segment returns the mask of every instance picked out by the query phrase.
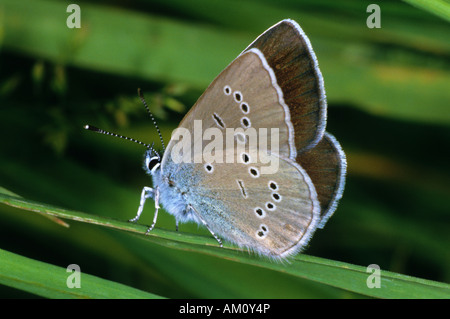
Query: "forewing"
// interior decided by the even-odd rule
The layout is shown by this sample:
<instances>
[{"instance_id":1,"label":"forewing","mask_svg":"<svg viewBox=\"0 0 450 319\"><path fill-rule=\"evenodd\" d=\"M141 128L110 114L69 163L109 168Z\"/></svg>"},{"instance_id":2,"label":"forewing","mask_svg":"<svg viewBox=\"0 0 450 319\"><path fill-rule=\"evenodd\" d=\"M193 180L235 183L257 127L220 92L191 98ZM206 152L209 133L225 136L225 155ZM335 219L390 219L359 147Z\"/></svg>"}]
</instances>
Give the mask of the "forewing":
<instances>
[{"instance_id":1,"label":"forewing","mask_svg":"<svg viewBox=\"0 0 450 319\"><path fill-rule=\"evenodd\" d=\"M276 77L278 85L281 89L285 102L288 107L295 133L295 145L298 153L306 151L315 146L321 139L324 133L326 124L326 109L327 105L323 78L319 68L318 61L308 38L299 25L294 20L286 19L271 27L256 39L244 52L256 48L262 52Z\"/></svg>"},{"instance_id":2,"label":"forewing","mask_svg":"<svg viewBox=\"0 0 450 319\"><path fill-rule=\"evenodd\" d=\"M296 153L293 130L288 109L284 102L280 88L276 85L276 80L273 72L258 49L254 49L241 55L236 59L215 79L181 122L179 128L188 130L191 135L192 158L208 144L203 135L208 128L216 128L226 135L228 129L254 130L258 135L261 128L268 130L267 139L263 147L282 156L295 159ZM167 148L168 155L177 142L177 139L172 138ZM271 133L272 128L278 129L278 137L272 141ZM225 149L225 137L223 141Z\"/></svg>"}]
</instances>

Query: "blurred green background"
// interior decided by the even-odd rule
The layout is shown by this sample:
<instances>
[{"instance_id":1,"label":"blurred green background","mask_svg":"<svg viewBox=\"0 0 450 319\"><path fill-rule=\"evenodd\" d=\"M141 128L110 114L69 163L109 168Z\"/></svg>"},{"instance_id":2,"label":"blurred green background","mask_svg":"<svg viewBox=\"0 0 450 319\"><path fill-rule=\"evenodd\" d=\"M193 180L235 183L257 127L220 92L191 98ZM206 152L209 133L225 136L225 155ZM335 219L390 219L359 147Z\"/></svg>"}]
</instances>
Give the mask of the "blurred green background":
<instances>
[{"instance_id":1,"label":"blurred green background","mask_svg":"<svg viewBox=\"0 0 450 319\"><path fill-rule=\"evenodd\" d=\"M81 29L69 29L66 25L68 2L44 0L0 0L0 186L26 198L90 214L126 220L135 216L142 187L151 183L142 169L143 147L82 130L87 123L159 146L156 132L137 96L137 88L141 87L168 143L172 131L208 85L254 38L281 19L292 18L300 24L312 42L325 80L329 109L327 128L341 143L348 157L348 177L343 199L325 228L316 232L304 254L364 266L377 263L381 269L446 283L450 282L450 167L449 163L450 121L450 53L448 3L444 2L444 11L420 6L423 1L377 1L381 9L381 29L368 29L366 7L375 1L289 0L263 1L187 0L81 1ZM163 247L124 232L72 221L68 229L44 217L0 204L0 249L65 268L70 264L78 264L83 272L166 297L186 298L352 298L360 295L319 283L197 252ZM18 289L0 285L0 298L36 296ZM171 230L175 229L174 218L162 211L156 227ZM208 235L208 231L195 225L180 225L180 232ZM141 223L151 224L153 208L151 204L146 206Z\"/></svg>"}]
</instances>

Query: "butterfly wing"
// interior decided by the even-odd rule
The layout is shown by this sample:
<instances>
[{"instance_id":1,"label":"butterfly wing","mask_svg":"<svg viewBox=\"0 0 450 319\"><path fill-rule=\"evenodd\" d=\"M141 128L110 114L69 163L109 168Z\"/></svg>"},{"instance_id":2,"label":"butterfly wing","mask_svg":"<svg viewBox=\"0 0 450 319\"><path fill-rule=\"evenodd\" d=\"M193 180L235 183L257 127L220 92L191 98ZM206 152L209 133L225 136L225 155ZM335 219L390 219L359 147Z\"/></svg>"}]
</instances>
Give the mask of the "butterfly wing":
<instances>
[{"instance_id":1,"label":"butterfly wing","mask_svg":"<svg viewBox=\"0 0 450 319\"><path fill-rule=\"evenodd\" d=\"M273 141L269 133L266 145L269 150L273 149L282 156L295 159L296 153L293 131L288 109L283 99L281 90L278 86L273 72L267 63L264 57L258 49L254 49L241 55L236 59L215 79L180 123L179 128L186 129L193 134L191 141L193 148L195 144L204 147L208 142L203 139L203 132L209 128L217 128L225 134L227 129L234 129L239 128L243 130L254 129L257 133L261 129L278 128L279 138ZM172 138L167 148L169 152L177 141ZM195 121L201 121L201 129L194 127ZM164 159L161 167L164 169Z\"/></svg>"},{"instance_id":2,"label":"butterfly wing","mask_svg":"<svg viewBox=\"0 0 450 319\"><path fill-rule=\"evenodd\" d=\"M345 183L346 167L346 157L339 143L334 136L325 131L323 138L315 147L308 151L302 153L297 156L296 162L300 164L308 173L316 189L321 207L321 220L318 227L322 229L336 209L338 202L342 196Z\"/></svg>"},{"instance_id":3,"label":"butterfly wing","mask_svg":"<svg viewBox=\"0 0 450 319\"><path fill-rule=\"evenodd\" d=\"M185 132L182 152L183 162L174 159L179 139L172 136L161 163L161 180L170 181L169 186L175 188L183 199L215 233L234 243L273 257L287 256L302 248L319 224L323 225L333 211L342 192L345 169L345 157L337 142L325 134L326 116L326 100L322 77L308 38L293 20L283 20L260 36L215 79L181 122L178 129ZM256 152L256 158L267 160L251 163L242 163L242 153L235 145L228 145L227 130L257 130L259 142L261 129L278 129L278 136L274 137L266 131L266 146L251 144L251 140L244 138L241 142L247 149L247 156L252 157L250 152ZM222 161L209 162L203 157L213 135L217 138L213 152L224 151ZM279 164L278 170L271 174L263 174L264 164L276 159ZM276 190L268 188L271 182L275 181L279 188L281 201L275 203ZM227 156L235 156L241 163L229 162ZM273 212L266 206L271 199L276 208ZM326 156L319 164L314 162L317 156ZM232 134L231 141L239 143L238 135ZM320 175L328 171L334 171L324 178ZM206 134L208 129L214 129L215 134ZM314 185L317 181L320 190L316 191ZM260 173L257 177L252 175L256 170ZM321 205L323 210L322 217L320 213ZM257 157L265 152L265 156ZM312 178L308 175L310 169Z\"/></svg>"},{"instance_id":4,"label":"butterfly wing","mask_svg":"<svg viewBox=\"0 0 450 319\"><path fill-rule=\"evenodd\" d=\"M265 57L269 66L274 72L277 82L283 93L284 101L288 107L295 133L295 143L298 153L309 150L321 140L325 131L327 104L323 78L318 65L318 61L307 36L298 24L294 20L287 19L279 22L260 35L244 52L251 50L255 48L259 49Z\"/></svg>"},{"instance_id":5,"label":"butterfly wing","mask_svg":"<svg viewBox=\"0 0 450 319\"><path fill-rule=\"evenodd\" d=\"M246 150L240 154L238 148L226 149L235 156L236 163L213 163L211 172L199 175L196 186L186 193L186 200L217 235L231 242L270 257L278 258L287 256L298 252L308 241L316 227L320 217L320 206L314 186L305 171L294 161L276 154L271 154L257 150Z\"/></svg>"}]
</instances>

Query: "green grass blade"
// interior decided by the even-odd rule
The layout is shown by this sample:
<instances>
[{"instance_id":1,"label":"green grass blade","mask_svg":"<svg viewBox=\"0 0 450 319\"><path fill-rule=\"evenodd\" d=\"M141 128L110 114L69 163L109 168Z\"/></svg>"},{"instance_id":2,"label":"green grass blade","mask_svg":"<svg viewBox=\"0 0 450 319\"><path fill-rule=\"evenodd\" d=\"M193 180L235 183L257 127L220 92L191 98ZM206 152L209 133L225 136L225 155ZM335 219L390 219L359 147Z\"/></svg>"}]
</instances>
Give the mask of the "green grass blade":
<instances>
[{"instance_id":1,"label":"green grass blade","mask_svg":"<svg viewBox=\"0 0 450 319\"><path fill-rule=\"evenodd\" d=\"M100 299L125 298L129 299L136 298L161 298L159 296L146 292L124 285L87 274L83 273L83 269L80 269L80 288L68 288L67 283L67 279L72 273L67 271L67 269L21 256L4 250L0 249L0 284L5 285L47 298L91 298Z\"/></svg>"},{"instance_id":2,"label":"green grass blade","mask_svg":"<svg viewBox=\"0 0 450 319\"><path fill-rule=\"evenodd\" d=\"M381 270L381 288L368 288L366 282L370 273L366 272L366 268L345 263L301 254L297 256L287 264L276 263L247 254L234 247L228 246L221 250L213 239L170 231L154 229L148 237L140 236L141 240L147 240L170 248L200 253L222 258L249 265L265 268L350 291L373 297L386 298L450 298L450 285L385 271ZM86 214L81 212L71 211L25 199L4 191L0 188L0 201L5 204L32 212L43 213L61 218L99 225L136 233L144 233L147 228L142 225L135 225L127 222ZM31 276L30 271L24 271L25 276ZM64 272L61 276L68 276Z\"/></svg>"},{"instance_id":3,"label":"green grass blade","mask_svg":"<svg viewBox=\"0 0 450 319\"><path fill-rule=\"evenodd\" d=\"M197 89L204 89L225 66L233 59L262 31L278 20L289 17L298 21L310 38L317 54L325 80L329 101L346 102L371 112L389 117L436 123L450 123L450 116L447 108L449 75L446 71L449 48L448 29L444 22L428 23L427 17L423 17L423 11L410 8L405 4L381 4L382 14L382 29L370 30L362 19L335 20L335 8L324 6L317 15L297 8L298 1L283 4L236 1L231 6L229 2L185 1L158 1L157 5L172 6L181 11L200 18L207 16L211 23L192 23L137 13L130 10L116 10L106 6L87 3L82 5L82 28L76 30L68 29L61 18L61 12L65 12L66 4L58 1L36 0L29 2L10 0L3 0L0 15L5 17L3 43L5 49L41 58L62 66L71 66L103 72L164 82L186 83ZM448 6L442 1L408 1L448 17ZM353 12L365 13L364 2L347 2ZM409 20L404 20L399 12L412 15ZM225 20L230 14L235 18ZM413 13L408 12L404 9L413 9Z\"/></svg>"},{"instance_id":4,"label":"green grass blade","mask_svg":"<svg viewBox=\"0 0 450 319\"><path fill-rule=\"evenodd\" d=\"M403 0L408 3L409 3L414 6L421 8L429 12L441 17L448 21L450 21L450 4L448 0Z\"/></svg>"}]
</instances>

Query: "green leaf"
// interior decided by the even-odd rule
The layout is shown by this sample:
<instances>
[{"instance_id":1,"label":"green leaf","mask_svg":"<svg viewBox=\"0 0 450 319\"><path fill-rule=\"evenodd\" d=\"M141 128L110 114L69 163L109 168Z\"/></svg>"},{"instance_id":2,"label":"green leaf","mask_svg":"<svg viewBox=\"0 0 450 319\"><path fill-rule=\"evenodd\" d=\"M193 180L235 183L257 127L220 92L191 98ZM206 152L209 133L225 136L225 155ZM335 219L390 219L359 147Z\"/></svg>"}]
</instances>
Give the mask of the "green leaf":
<instances>
[{"instance_id":1,"label":"green leaf","mask_svg":"<svg viewBox=\"0 0 450 319\"><path fill-rule=\"evenodd\" d=\"M277 263L241 252L236 247L226 246L220 249L214 240L199 236L183 234L171 231L166 231L159 229L154 229L146 239L152 242L169 248L200 253L226 259L241 263L269 269L313 281L369 296L384 298L450 298L450 285L385 271L382 271L380 278L380 288L368 288L367 281L369 275L365 267L357 266L349 264L301 254L296 256L289 264ZM53 206L21 198L1 190L0 201L5 204L33 212L43 213L62 218L109 227L131 232L145 233L146 227L116 220L63 209ZM16 274L23 274L24 279L17 279L21 283L13 286L21 288L25 287L29 291L52 297L57 296L58 291L48 295L41 291L27 286L28 279L38 275L44 267L33 268L22 269ZM92 292L85 295L92 297L105 296L117 296L117 289L113 284L113 288L104 295L96 295ZM9 260L5 267L7 273L24 257L17 257L17 261L13 259ZM42 274L44 283L53 271L53 265ZM40 283L47 289L55 289L55 283L48 284ZM6 278L3 283L12 285L13 280ZM26 265L39 262L29 260ZM61 277L67 276L60 269ZM133 290L130 287L130 296ZM95 287L102 284L96 283ZM8 259L0 259L4 262Z\"/></svg>"},{"instance_id":2,"label":"green leaf","mask_svg":"<svg viewBox=\"0 0 450 319\"><path fill-rule=\"evenodd\" d=\"M402 0L409 3L411 3L410 4L423 9L443 18L448 21L450 21L450 4L448 0Z\"/></svg>"},{"instance_id":3,"label":"green leaf","mask_svg":"<svg viewBox=\"0 0 450 319\"><path fill-rule=\"evenodd\" d=\"M159 81L166 83L188 83L191 87L202 90L260 33L278 21L288 17L297 20L309 37L316 52L324 76L328 100L333 103L347 103L373 113L385 116L425 122L450 123L450 115L447 111L448 94L446 89L450 80L448 69L449 42L448 37L448 24L444 21L430 22L426 14L403 3L381 3L382 29L369 29L361 16L366 15L367 1L340 1L338 6L332 1L312 1L302 2L285 0L280 2L234 1L220 1L192 0L155 1L159 6L166 7L199 19L207 19L203 24L138 13L128 10L117 10L104 5L85 3L81 5L82 15L82 27L76 30L67 28L61 16L67 5L59 1L37 0L30 2L11 0L3 0L1 9L4 13L4 47L21 53L46 59L57 65L67 65L120 75ZM410 2L447 17L449 5L442 1L411 0ZM60 79L60 91L66 88L66 83ZM337 16L336 9L345 14Z\"/></svg>"},{"instance_id":4,"label":"green leaf","mask_svg":"<svg viewBox=\"0 0 450 319\"><path fill-rule=\"evenodd\" d=\"M80 268L80 288L69 288L66 281L72 272L68 272L67 269L28 258L0 249L0 284L6 285L44 297L51 298L88 298L103 299L122 298L126 299L141 298L149 298L153 299L162 297L150 293L84 273Z\"/></svg>"}]
</instances>

